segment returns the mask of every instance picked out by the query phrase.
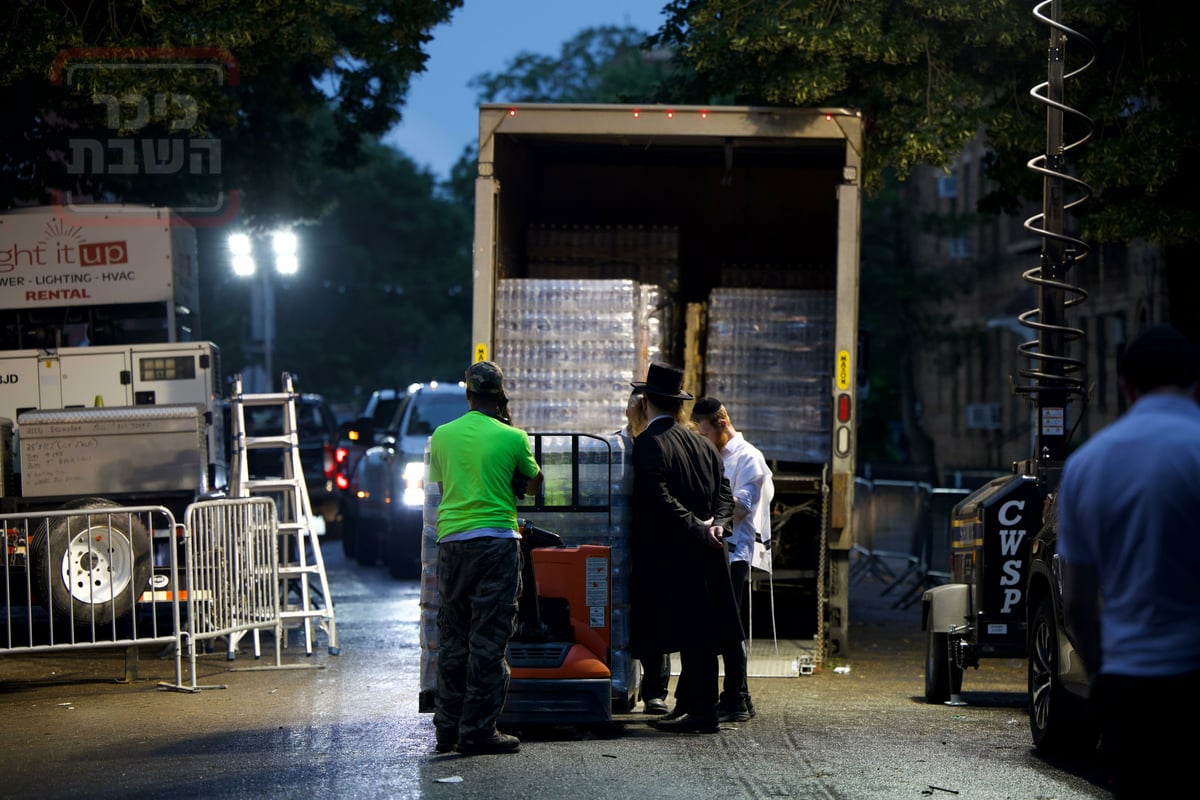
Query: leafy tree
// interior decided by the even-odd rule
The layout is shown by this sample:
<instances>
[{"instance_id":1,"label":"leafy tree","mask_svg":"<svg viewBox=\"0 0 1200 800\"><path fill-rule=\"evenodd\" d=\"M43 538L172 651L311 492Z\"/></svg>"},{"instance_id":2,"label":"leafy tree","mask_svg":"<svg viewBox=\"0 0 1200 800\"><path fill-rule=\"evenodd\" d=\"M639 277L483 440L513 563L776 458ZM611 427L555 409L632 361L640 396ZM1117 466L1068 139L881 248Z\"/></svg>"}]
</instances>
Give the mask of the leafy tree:
<instances>
[{"instance_id":1,"label":"leafy tree","mask_svg":"<svg viewBox=\"0 0 1200 800\"><path fill-rule=\"evenodd\" d=\"M499 72L481 74L471 79L469 85L478 90L478 103L507 102L620 103L650 102L655 98L658 87L671 70L667 51L649 48L647 33L631 26L602 26L585 29L564 44L556 57L521 51ZM477 143L469 143L453 168L451 183L458 197L473 198L472 189L461 181L474 181Z\"/></svg>"},{"instance_id":2,"label":"leafy tree","mask_svg":"<svg viewBox=\"0 0 1200 800\"><path fill-rule=\"evenodd\" d=\"M664 89L676 98L702 101L712 97L786 105L846 105L862 109L866 123L865 186L871 194L881 191L883 170L890 167L902 181L916 164L947 166L965 143L982 132L993 151L987 175L995 187L980 210L1012 212L1041 198L1041 179L1028 170L1027 161L1044 150L1046 112L1029 91L1046 79L1049 27L1034 16L1035 5L1048 16L1050 3L1018 5L1002 0L979 0L950 4L930 0L868 1L846 4L765 0L751 4L730 0L675 0L666 7L666 24L651 40L671 48L680 63ZM1195 36L1170 7L1127 0L1081 0L1064 4L1062 23L1071 29L1065 49L1068 74L1080 68L1094 55L1094 63L1067 82L1065 102L1095 124L1094 134L1084 147L1073 149L1065 168L1091 187L1092 197L1072 211L1085 238L1104 242L1159 241L1172 253L1184 251L1200 237L1200 207L1189 200L1200 176L1200 110L1194 100L1200 67L1194 57ZM1066 142L1088 135L1079 117L1066 115ZM1182 287L1195 270L1177 263L1169 269Z\"/></svg>"},{"instance_id":3,"label":"leafy tree","mask_svg":"<svg viewBox=\"0 0 1200 800\"><path fill-rule=\"evenodd\" d=\"M603 26L584 30L565 43L556 57L526 52L519 53L499 73L484 73L472 79L468 85L478 90L480 102L566 102L601 103L644 102L651 98L667 72L667 59L662 51L656 54L646 48L647 34L633 27Z\"/></svg>"},{"instance_id":4,"label":"leafy tree","mask_svg":"<svg viewBox=\"0 0 1200 800\"><path fill-rule=\"evenodd\" d=\"M362 162L362 146L397 123L412 74L424 68L429 31L462 5L462 0L264 0L236 4L223 0L110 0L102 5L82 0L9 0L0 13L0 97L6 112L0 120L0 195L13 201L46 202L54 190L90 197L189 207L242 189L243 220L260 225L315 216L324 204L317 177L324 165L352 167ZM166 178L147 169L156 156L144 154L143 142L169 149L195 145L203 139L219 141L220 160L199 170L185 169ZM89 163L76 152L81 142L112 144L113 140L134 141L138 167L128 173L110 163ZM313 117L332 106L334 125L325 138L311 136ZM148 113L138 116L138 99Z\"/></svg>"},{"instance_id":5,"label":"leafy tree","mask_svg":"<svg viewBox=\"0 0 1200 800\"><path fill-rule=\"evenodd\" d=\"M885 167L904 180L915 165L947 165L987 123L993 106L1020 103L1029 83L1024 56L1033 51L1032 23L1006 0L986 0L949 4L930 0L868 1L841 4L774 0L746 3L735 0L673 0L665 8L666 23L651 41L671 49L679 65L664 86L664 95L677 102L709 103L715 99L736 103L809 107L846 106L863 110L866 141L864 184L871 193L880 191Z\"/></svg>"},{"instance_id":6,"label":"leafy tree","mask_svg":"<svg viewBox=\"0 0 1200 800\"><path fill-rule=\"evenodd\" d=\"M319 186L332 203L321 221L296 229L301 242L301 271L291 279L275 278L277 327L276 370L298 374L300 388L358 408L372 389L423 380L457 378L469 349L471 209L444 197L433 175L396 150L376 142L364 147L365 164L351 171L326 171ZM246 363L244 314L250 306L249 287L228 272L205 284L211 293L204 297L205 336L221 344L228 364ZM210 264L222 262L224 241L212 240Z\"/></svg>"},{"instance_id":7,"label":"leafy tree","mask_svg":"<svg viewBox=\"0 0 1200 800\"><path fill-rule=\"evenodd\" d=\"M992 150L986 173L994 189L979 207L983 213L1013 213L1041 200L1042 180L1026 166L1046 145L1046 110L1029 92L1047 79L1050 28L1034 16L1035 6L1049 16L1051 3L1013 4L1004 0L975 0L950 4L928 0L865 0L853 3L717 0L672 0L665 9L666 21L651 42L672 50L676 66L661 90L673 102L730 102L793 106L849 106L864 111L864 217L877 223L889 217L892 191L917 165L948 166L967 142L982 134ZM1189 304L1200 289L1200 275L1188 259L1200 234L1200 207L1189 199L1200 169L1196 91L1200 70L1193 56L1195 37L1171 9L1127 0L1081 0L1064 4L1062 22L1092 41L1094 52L1074 33L1067 39L1065 73L1074 73L1094 54L1095 63L1066 82L1064 101L1095 123L1094 134L1084 147L1072 148L1062 167L1091 187L1091 198L1072 210L1070 222L1085 239L1104 242L1157 241L1166 247L1169 290L1174 305ZM864 223L863 320L873 328L873 363L893 365L886 372L874 371L870 408L879 408L880 387L903 396L909 352L938 338L937 320L918 304L875 307L872 296L903 297L902 288L931 277L904 267L885 230L896 230L885 222L883 231ZM916 459L922 435L911 411L917 398L909 394L901 404ZM1172 308L1172 319L1200 340L1200 324L1188 309ZM1064 124L1067 144L1088 135L1080 117L1068 113Z\"/></svg>"}]
</instances>

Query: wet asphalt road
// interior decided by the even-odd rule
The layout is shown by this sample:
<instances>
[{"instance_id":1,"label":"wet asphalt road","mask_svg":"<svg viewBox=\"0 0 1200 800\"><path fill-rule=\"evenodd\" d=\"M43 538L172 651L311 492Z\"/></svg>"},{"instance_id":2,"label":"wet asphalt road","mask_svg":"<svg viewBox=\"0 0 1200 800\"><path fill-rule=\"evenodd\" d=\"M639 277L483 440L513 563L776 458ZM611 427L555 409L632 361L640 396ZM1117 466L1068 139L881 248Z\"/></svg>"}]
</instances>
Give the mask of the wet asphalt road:
<instances>
[{"instance_id":1,"label":"wet asphalt road","mask_svg":"<svg viewBox=\"0 0 1200 800\"><path fill-rule=\"evenodd\" d=\"M310 657L293 641L277 669L271 656L255 660L247 638L232 662L221 650L198 659L196 693L165 692L158 683L174 683L174 659L143 647L134 683L124 683L125 661L122 651L0 656L0 798L452 798L456 800L582 798L773 798L1039 800L1111 797L1095 760L1048 762L1031 747L1024 704L1024 661L990 661L966 674L962 707L926 704L923 699L924 640L917 607L893 611L877 584L863 583L852 590L852 652L805 677L750 679L758 716L751 722L727 725L716 735L672 735L658 732L636 720L604 732L561 730L523 732L522 750L516 755L435 755L431 715L418 712L418 585L391 579L381 566L365 569L343 558L339 541L326 541L323 550L334 600L340 654L330 656L324 632Z\"/></svg>"}]
</instances>

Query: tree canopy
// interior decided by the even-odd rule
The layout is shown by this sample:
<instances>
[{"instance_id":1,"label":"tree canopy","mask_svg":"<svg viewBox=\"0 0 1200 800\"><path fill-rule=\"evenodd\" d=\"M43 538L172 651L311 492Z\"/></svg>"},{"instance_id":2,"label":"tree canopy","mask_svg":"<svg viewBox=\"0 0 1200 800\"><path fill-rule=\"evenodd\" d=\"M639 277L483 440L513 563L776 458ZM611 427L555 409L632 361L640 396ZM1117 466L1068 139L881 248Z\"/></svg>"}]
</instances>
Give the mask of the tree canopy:
<instances>
[{"instance_id":1,"label":"tree canopy","mask_svg":"<svg viewBox=\"0 0 1200 800\"><path fill-rule=\"evenodd\" d=\"M324 203L316 178L323 166L352 167L362 163L363 146L396 124L413 74L423 70L431 28L447 20L463 0L259 0L253 3L231 3L226 0L113 0L100 4L84 0L9 0L0 13L0 97L6 110L0 125L0 194L12 201L46 202L55 190L81 196L202 209L239 191L244 221L255 225L315 216ZM312 136L313 118L332 107L334 124L326 137Z\"/></svg>"},{"instance_id":2,"label":"tree canopy","mask_svg":"<svg viewBox=\"0 0 1200 800\"><path fill-rule=\"evenodd\" d=\"M1047 74L1049 28L1034 17L1035 4L1048 16L1050 3L1014 4L1005 0L946 3L935 0L864 0L854 3L796 2L789 0L672 0L665 8L666 21L652 42L671 49L678 63L663 93L676 102L728 102L805 106L846 106L862 109L866 126L864 185L871 194L882 190L885 168L904 179L916 165L948 166L966 142L983 133L994 153L988 174L996 187L984 209L1010 211L1041 196L1041 182L1025 168L1045 140L1045 110L1029 93ZM1107 241L1154 240L1168 244L1195 239L1200 231L1197 203L1186 201L1200 169L1194 93L1200 74L1191 46L1196 37L1170 8L1128 0L1082 0L1063 3L1063 22L1095 45L1095 63L1067 85L1065 101L1095 123L1095 135L1066 168L1091 187L1094 195L1078 212L1086 235ZM1080 37L1069 37L1065 51L1069 72L1084 65L1089 55ZM1068 141L1087 133L1077 125L1067 132Z\"/></svg>"},{"instance_id":3,"label":"tree canopy","mask_svg":"<svg viewBox=\"0 0 1200 800\"><path fill-rule=\"evenodd\" d=\"M667 74L669 57L666 51L652 52L646 49L647 33L631 26L602 26L583 30L563 44L557 57L521 51L500 72L477 75L468 84L478 90L479 102L561 102L604 103L645 102L653 98L659 84Z\"/></svg>"},{"instance_id":4,"label":"tree canopy","mask_svg":"<svg viewBox=\"0 0 1200 800\"><path fill-rule=\"evenodd\" d=\"M275 365L298 376L301 389L323 393L332 401L357 407L373 389L436 379L458 379L470 352L471 257L471 207L443 197L435 177L404 154L377 142L364 147L364 164L352 170L329 170L321 177L320 190L333 201L319 222L298 227L300 271L289 278L273 277L277 325ZM205 241L200 260L210 268L202 282L203 337L220 343L229 373L256 359L249 351L247 312L252 308L249 284L224 266L228 258L223 230L201 229Z\"/></svg>"}]
</instances>

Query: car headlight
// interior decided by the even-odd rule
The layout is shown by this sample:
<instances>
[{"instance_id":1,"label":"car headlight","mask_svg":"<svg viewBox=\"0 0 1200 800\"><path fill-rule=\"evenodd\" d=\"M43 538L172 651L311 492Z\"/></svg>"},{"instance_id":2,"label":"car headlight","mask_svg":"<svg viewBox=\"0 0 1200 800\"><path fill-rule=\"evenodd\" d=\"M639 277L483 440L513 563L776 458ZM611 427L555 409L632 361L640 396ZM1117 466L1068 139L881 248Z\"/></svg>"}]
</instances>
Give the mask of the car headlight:
<instances>
[{"instance_id":1,"label":"car headlight","mask_svg":"<svg viewBox=\"0 0 1200 800\"><path fill-rule=\"evenodd\" d=\"M404 489L403 494L403 504L407 507L422 507L424 503L424 488L425 466L423 461L407 462L403 472Z\"/></svg>"}]
</instances>

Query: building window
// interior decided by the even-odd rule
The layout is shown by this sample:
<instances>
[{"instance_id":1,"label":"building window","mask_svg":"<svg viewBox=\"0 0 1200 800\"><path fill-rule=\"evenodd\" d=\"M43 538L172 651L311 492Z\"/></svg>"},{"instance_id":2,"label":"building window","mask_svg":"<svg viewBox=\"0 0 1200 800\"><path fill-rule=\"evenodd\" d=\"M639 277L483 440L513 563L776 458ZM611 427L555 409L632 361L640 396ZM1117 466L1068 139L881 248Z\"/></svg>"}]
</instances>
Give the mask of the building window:
<instances>
[{"instance_id":1,"label":"building window","mask_svg":"<svg viewBox=\"0 0 1200 800\"><path fill-rule=\"evenodd\" d=\"M958 195L958 179L956 171L948 175L942 175L937 178L937 196L941 199L955 199Z\"/></svg>"},{"instance_id":2,"label":"building window","mask_svg":"<svg viewBox=\"0 0 1200 800\"><path fill-rule=\"evenodd\" d=\"M951 259L967 259L971 257L971 249L970 240L967 235L960 235L955 237L945 238L944 243L946 256Z\"/></svg>"},{"instance_id":3,"label":"building window","mask_svg":"<svg viewBox=\"0 0 1200 800\"><path fill-rule=\"evenodd\" d=\"M972 403L967 406L967 415L966 426L968 430L998 431L1003 429L1003 420L1001 407L999 403Z\"/></svg>"}]
</instances>

